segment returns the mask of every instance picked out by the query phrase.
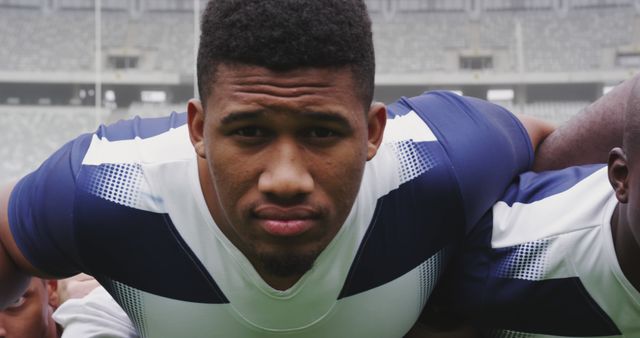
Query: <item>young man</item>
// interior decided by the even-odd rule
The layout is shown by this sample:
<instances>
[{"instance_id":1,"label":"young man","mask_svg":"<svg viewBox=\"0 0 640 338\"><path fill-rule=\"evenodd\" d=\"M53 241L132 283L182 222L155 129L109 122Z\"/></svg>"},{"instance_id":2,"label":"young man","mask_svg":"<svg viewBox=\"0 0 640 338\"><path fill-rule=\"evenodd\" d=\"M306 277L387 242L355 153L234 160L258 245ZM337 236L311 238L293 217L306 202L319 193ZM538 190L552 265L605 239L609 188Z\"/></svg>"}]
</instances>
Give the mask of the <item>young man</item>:
<instances>
[{"instance_id":1,"label":"young man","mask_svg":"<svg viewBox=\"0 0 640 338\"><path fill-rule=\"evenodd\" d=\"M59 304L59 299L57 295L57 281L53 280L45 280L32 277L25 292L11 304L2 311L0 311L0 337L7 338L59 338L62 331L52 318L52 314Z\"/></svg>"},{"instance_id":2,"label":"young man","mask_svg":"<svg viewBox=\"0 0 640 338\"><path fill-rule=\"evenodd\" d=\"M187 114L173 114L168 118L124 121L76 139L54 154L35 172L19 181L0 205L0 302L6 304L20 291L24 274L63 276L83 271L96 277L126 311L141 335L155 338L183 336L204 337L400 337L413 327L448 257L449 249L489 208L516 174L530 167L534 145L551 130L545 126L527 123L526 128L508 111L484 101L438 92L400 101L387 107L372 103L374 64L370 22L363 1L220 0L210 2L204 14L198 61L198 81L202 102L190 100Z\"/></svg>"},{"instance_id":3,"label":"young man","mask_svg":"<svg viewBox=\"0 0 640 338\"><path fill-rule=\"evenodd\" d=\"M522 174L501 199L474 229L465 243L463 254L457 259L450 277L443 281L443 290L447 295L439 297L442 306L449 307L459 316L470 319L492 337L640 337L640 329L640 193L640 85L636 83L625 113L623 147L610 150L608 166L596 165L569 168L564 170Z\"/></svg>"}]
</instances>

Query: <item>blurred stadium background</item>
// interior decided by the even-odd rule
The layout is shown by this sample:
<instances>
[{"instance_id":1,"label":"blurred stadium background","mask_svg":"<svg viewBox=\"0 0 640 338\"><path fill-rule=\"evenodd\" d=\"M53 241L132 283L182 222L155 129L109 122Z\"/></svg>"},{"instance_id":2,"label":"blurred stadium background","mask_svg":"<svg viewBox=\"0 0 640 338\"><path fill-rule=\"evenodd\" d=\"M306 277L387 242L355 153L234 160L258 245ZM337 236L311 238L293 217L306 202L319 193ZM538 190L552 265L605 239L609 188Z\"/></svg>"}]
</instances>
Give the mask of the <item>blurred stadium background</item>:
<instances>
[{"instance_id":1,"label":"blurred stadium background","mask_svg":"<svg viewBox=\"0 0 640 338\"><path fill-rule=\"evenodd\" d=\"M640 0L366 0L373 22L377 63L376 100L387 102L433 89L445 89L494 101L516 112L537 116L560 123L640 69ZM94 130L96 125L135 115L156 116L184 110L185 102L196 95L194 89L195 54L198 36L198 17L206 4L206 0L0 0L0 182L19 176L32 169L61 144L82 132Z\"/></svg>"}]
</instances>

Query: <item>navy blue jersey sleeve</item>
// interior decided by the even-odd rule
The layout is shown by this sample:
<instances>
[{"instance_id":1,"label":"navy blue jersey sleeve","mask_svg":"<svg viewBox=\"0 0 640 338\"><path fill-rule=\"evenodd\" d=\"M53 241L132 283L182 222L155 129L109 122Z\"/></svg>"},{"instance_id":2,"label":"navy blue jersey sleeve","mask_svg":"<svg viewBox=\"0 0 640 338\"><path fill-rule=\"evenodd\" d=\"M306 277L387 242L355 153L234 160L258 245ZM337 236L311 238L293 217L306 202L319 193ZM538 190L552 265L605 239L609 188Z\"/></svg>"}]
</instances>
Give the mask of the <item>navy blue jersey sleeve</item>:
<instances>
[{"instance_id":1,"label":"navy blue jersey sleeve","mask_svg":"<svg viewBox=\"0 0 640 338\"><path fill-rule=\"evenodd\" d=\"M81 270L81 265L74 238L74 199L76 188L76 178L81 166L82 160L91 142L92 134L85 134L66 144L45 161L38 169L20 180L14 187L10 196L8 214L10 228L17 245L25 257L39 270L50 275L62 277L72 275Z\"/></svg>"},{"instance_id":2,"label":"navy blue jersey sleeve","mask_svg":"<svg viewBox=\"0 0 640 338\"><path fill-rule=\"evenodd\" d=\"M429 92L417 97L403 100L404 102L428 124L444 149L451 163L453 173L457 179L463 204L467 227L467 232L503 193L507 186L519 173L529 169L533 162L533 150L528 134L524 127L514 115L502 107L483 100L461 96L448 92Z\"/></svg>"},{"instance_id":3,"label":"navy blue jersey sleeve","mask_svg":"<svg viewBox=\"0 0 640 338\"><path fill-rule=\"evenodd\" d=\"M95 248L86 248L79 233L94 233L97 221L89 217L80 217L84 215L103 215L105 219L112 216L107 214L110 201L100 204L100 209L81 208L87 204L80 200L86 196L87 182L81 179L95 166L82 164L94 138L109 142L150 138L186 124L186 113L173 113L165 117L142 119L137 117L129 120L122 120L108 126L101 125L95 133L82 135L66 144L52 155L36 170L19 181L11 193L8 212L10 228L17 245L25 257L39 270L49 275L63 277L82 271L87 272L91 270L86 258L89 255L99 255L105 252L95 252ZM137 148L133 147L132 152L136 152Z\"/></svg>"}]
</instances>

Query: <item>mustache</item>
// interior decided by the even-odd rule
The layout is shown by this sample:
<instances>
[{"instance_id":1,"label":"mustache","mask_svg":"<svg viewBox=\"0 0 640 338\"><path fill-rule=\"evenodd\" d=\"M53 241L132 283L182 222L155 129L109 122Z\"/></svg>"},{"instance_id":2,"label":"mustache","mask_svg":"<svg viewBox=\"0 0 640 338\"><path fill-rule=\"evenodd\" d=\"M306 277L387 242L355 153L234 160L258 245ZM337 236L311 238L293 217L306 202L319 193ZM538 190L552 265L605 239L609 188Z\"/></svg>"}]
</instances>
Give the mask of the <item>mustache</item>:
<instances>
[{"instance_id":1,"label":"mustache","mask_svg":"<svg viewBox=\"0 0 640 338\"><path fill-rule=\"evenodd\" d=\"M328 208L318 205L309 203L305 203L290 205L291 204L284 205L267 201L255 201L248 205L246 209L251 217L262 219L271 219L287 221L288 220L313 219L319 219L328 214Z\"/></svg>"}]
</instances>

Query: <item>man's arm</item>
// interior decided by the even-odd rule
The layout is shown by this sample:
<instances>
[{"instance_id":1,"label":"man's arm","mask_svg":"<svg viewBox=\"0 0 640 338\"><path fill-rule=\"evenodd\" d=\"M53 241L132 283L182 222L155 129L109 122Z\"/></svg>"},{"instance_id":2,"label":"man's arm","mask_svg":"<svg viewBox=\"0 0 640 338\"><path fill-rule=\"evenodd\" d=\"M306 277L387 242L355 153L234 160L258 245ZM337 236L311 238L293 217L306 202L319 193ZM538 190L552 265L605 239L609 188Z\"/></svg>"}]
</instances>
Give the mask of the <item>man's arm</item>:
<instances>
[{"instance_id":1,"label":"man's arm","mask_svg":"<svg viewBox=\"0 0 640 338\"><path fill-rule=\"evenodd\" d=\"M532 144L533 151L536 152L541 143L551 134L555 131L556 127L552 124L546 121L530 116L522 114L515 114L520 121L526 129Z\"/></svg>"},{"instance_id":2,"label":"man's arm","mask_svg":"<svg viewBox=\"0 0 640 338\"><path fill-rule=\"evenodd\" d=\"M84 297L96 288L100 286L97 280L93 277L86 274L82 273L65 279L58 280L58 295L60 299L60 303L64 303L66 300L73 299L83 298Z\"/></svg>"},{"instance_id":3,"label":"man's arm","mask_svg":"<svg viewBox=\"0 0 640 338\"><path fill-rule=\"evenodd\" d=\"M623 115L634 85L640 76L639 74L617 86L608 93L584 109L548 136L540 145L537 151L533 169L537 171L557 169L573 165L592 163L606 163L609 151L614 147L622 145L623 125Z\"/></svg>"},{"instance_id":4,"label":"man's arm","mask_svg":"<svg viewBox=\"0 0 640 338\"><path fill-rule=\"evenodd\" d=\"M112 337L113 338L137 338L139 336L132 322L124 311L108 293L104 288L98 287L82 298L75 299L71 299L64 303L54 312L53 316L54 320L64 328L62 338L74 338L78 337L87 338Z\"/></svg>"},{"instance_id":5,"label":"man's arm","mask_svg":"<svg viewBox=\"0 0 640 338\"><path fill-rule=\"evenodd\" d=\"M42 276L28 261L22 254L18 248L9 227L8 212L8 208L9 198L13 185L0 189L0 309L3 309L24 293L29 283L31 274Z\"/></svg>"}]
</instances>

